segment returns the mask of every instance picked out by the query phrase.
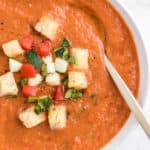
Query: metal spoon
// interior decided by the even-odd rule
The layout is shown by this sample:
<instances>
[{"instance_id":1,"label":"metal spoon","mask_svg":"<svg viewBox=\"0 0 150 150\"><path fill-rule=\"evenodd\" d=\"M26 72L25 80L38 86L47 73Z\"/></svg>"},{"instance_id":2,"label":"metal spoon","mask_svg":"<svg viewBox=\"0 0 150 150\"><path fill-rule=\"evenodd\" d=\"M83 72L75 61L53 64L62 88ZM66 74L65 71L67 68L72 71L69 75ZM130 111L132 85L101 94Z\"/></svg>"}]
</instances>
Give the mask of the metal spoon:
<instances>
[{"instance_id":1,"label":"metal spoon","mask_svg":"<svg viewBox=\"0 0 150 150\"><path fill-rule=\"evenodd\" d=\"M139 105L137 101L128 87L117 71L114 66L111 62L107 56L106 43L107 37L105 27L103 23L100 18L99 18L95 15L94 11L89 8L90 7L84 6L86 7L80 7L85 5L76 5L76 9L77 8L81 10L89 16L93 20L95 24L98 28L100 38L103 44L104 54L104 63L108 71L116 86L120 92L122 96L126 102L128 106L134 115L136 119L144 130L148 137L150 138L150 123L149 121L144 114L142 109L140 105Z\"/></svg>"},{"instance_id":2,"label":"metal spoon","mask_svg":"<svg viewBox=\"0 0 150 150\"><path fill-rule=\"evenodd\" d=\"M122 96L126 102L128 106L134 115L136 119L144 130L148 137L150 138L150 123L149 121L144 114L144 113L141 107L135 98L125 82L124 81L119 74L112 63L111 62L107 56L107 55L106 51L107 52L105 48L106 38L106 34L104 25L101 25L104 23L100 22L101 26L99 26L101 32L104 32L100 35L104 35L104 37L102 37L105 51L104 56L104 63L108 71L116 86L120 92Z\"/></svg>"}]
</instances>

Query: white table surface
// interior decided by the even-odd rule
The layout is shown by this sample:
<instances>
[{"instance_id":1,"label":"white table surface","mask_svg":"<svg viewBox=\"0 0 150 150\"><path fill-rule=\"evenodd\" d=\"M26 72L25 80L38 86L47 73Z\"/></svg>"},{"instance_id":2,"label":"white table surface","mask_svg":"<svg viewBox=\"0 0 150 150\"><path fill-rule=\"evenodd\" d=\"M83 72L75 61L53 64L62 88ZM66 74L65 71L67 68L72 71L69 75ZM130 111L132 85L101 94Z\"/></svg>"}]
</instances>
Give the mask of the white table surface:
<instances>
[{"instance_id":1,"label":"white table surface","mask_svg":"<svg viewBox=\"0 0 150 150\"><path fill-rule=\"evenodd\" d=\"M131 13L135 20L139 28L146 43L148 49L147 49L149 57L149 65L150 63L150 0L119 0L117 1L121 1L128 9ZM140 126L139 126L133 130L129 137L126 138L123 142L119 148L113 150L150 150L150 141L142 130ZM147 117L150 119L150 90L149 93L149 99L144 105L144 111Z\"/></svg>"}]
</instances>

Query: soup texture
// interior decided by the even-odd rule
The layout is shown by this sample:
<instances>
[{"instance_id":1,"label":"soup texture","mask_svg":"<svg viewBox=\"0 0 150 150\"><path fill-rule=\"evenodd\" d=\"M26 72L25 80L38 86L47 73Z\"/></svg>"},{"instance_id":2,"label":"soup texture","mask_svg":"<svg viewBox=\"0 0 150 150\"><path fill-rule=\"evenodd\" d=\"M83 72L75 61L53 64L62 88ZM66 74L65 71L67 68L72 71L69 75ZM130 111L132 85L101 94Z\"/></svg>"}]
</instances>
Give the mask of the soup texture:
<instances>
[{"instance_id":1,"label":"soup texture","mask_svg":"<svg viewBox=\"0 0 150 150\"><path fill-rule=\"evenodd\" d=\"M37 33L33 28L38 21L42 16L47 15L59 23L60 27L59 31L56 37L52 42L54 48L56 48L62 40L65 37L70 40L72 47L88 48L89 52L89 63L90 73L88 73L89 79L89 84L82 97L76 100L71 100L56 102L56 104L62 104L66 106L67 110L67 126L60 130L51 130L47 121L35 127L28 129L24 127L18 118L18 114L25 108L30 105L27 100L20 91L19 94L16 98L11 98L6 96L0 97L0 150L53 150L97 150L101 148L111 140L119 131L125 123L130 113L129 109L116 87L106 69L103 60L103 43L105 46L108 56L135 96L138 94L139 72L138 60L135 45L131 33L121 17L112 7L107 0L26 0L0 0L0 45L11 40L18 39L20 40L24 35L32 35L38 42L44 37ZM0 75L1 75L9 71L8 58L0 48ZM54 93L54 88L46 84L41 84L37 95L46 95ZM106 39L103 39L101 30L100 29L100 22L103 23L106 33ZM20 78L20 73L14 73L16 82L19 82ZM22 60L25 58L19 55L18 60Z\"/></svg>"}]
</instances>

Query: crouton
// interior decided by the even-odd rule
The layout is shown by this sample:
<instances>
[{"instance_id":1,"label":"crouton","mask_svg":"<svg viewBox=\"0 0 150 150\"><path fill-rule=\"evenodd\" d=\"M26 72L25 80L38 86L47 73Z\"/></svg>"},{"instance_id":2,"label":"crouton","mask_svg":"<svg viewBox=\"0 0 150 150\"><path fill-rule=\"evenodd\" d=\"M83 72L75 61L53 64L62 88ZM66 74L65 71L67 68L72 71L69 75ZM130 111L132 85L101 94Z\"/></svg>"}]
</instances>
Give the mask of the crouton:
<instances>
[{"instance_id":1,"label":"crouton","mask_svg":"<svg viewBox=\"0 0 150 150\"><path fill-rule=\"evenodd\" d=\"M2 44L2 47L5 54L6 55L9 57L15 57L24 53L24 51L21 47L18 41L19 40L15 40Z\"/></svg>"},{"instance_id":2,"label":"crouton","mask_svg":"<svg viewBox=\"0 0 150 150\"><path fill-rule=\"evenodd\" d=\"M47 16L45 16L41 18L39 22L35 25L35 30L39 32L51 40L53 40L55 37L57 33L59 26L59 24L53 20L52 20Z\"/></svg>"},{"instance_id":3,"label":"crouton","mask_svg":"<svg viewBox=\"0 0 150 150\"><path fill-rule=\"evenodd\" d=\"M34 111L34 107L33 106L31 107L26 109L19 114L19 118L20 120L26 128L31 128L38 125L46 120L46 116L45 113L41 113L37 115Z\"/></svg>"},{"instance_id":4,"label":"crouton","mask_svg":"<svg viewBox=\"0 0 150 150\"><path fill-rule=\"evenodd\" d=\"M66 127L66 107L62 105L52 105L52 107L51 105L49 109L48 118L49 124L51 129L61 129Z\"/></svg>"},{"instance_id":5,"label":"crouton","mask_svg":"<svg viewBox=\"0 0 150 150\"><path fill-rule=\"evenodd\" d=\"M18 87L17 86L12 72L9 72L1 76L0 77L0 96L13 95L17 95L18 93Z\"/></svg>"},{"instance_id":6,"label":"crouton","mask_svg":"<svg viewBox=\"0 0 150 150\"><path fill-rule=\"evenodd\" d=\"M71 50L71 56L74 56L76 59L76 64L73 65L74 68L79 69L88 69L89 65L88 67L88 60L89 54L88 49L73 48Z\"/></svg>"},{"instance_id":7,"label":"crouton","mask_svg":"<svg viewBox=\"0 0 150 150\"><path fill-rule=\"evenodd\" d=\"M70 88L74 88L78 90L80 89L84 89L87 88L88 83L87 85L87 79L84 73L83 72L71 71L69 72L68 73L68 87Z\"/></svg>"}]
</instances>

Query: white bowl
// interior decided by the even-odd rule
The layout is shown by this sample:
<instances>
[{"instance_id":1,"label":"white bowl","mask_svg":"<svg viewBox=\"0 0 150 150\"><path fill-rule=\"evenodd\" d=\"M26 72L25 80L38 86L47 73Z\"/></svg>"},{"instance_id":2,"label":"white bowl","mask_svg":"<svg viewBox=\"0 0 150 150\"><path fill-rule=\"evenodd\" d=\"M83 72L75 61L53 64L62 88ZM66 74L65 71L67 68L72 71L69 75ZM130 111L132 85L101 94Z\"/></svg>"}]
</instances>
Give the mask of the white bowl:
<instances>
[{"instance_id":1,"label":"white bowl","mask_svg":"<svg viewBox=\"0 0 150 150\"><path fill-rule=\"evenodd\" d=\"M140 68L140 82L139 89L138 100L141 106L143 107L144 104L148 99L147 95L149 87L148 83L149 79L149 67L147 53L145 45L141 35L139 31L133 18L131 15L122 3L118 0L109 0L109 1L112 5L118 12L122 17L128 26L131 32L134 39L134 41L136 45L138 56ZM132 130L136 128L138 124L132 115L132 113L129 118L123 127L117 135L102 149L107 150L109 150L120 149L123 141L126 138L131 134Z\"/></svg>"}]
</instances>

